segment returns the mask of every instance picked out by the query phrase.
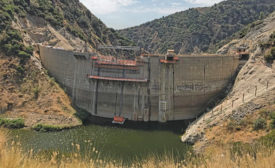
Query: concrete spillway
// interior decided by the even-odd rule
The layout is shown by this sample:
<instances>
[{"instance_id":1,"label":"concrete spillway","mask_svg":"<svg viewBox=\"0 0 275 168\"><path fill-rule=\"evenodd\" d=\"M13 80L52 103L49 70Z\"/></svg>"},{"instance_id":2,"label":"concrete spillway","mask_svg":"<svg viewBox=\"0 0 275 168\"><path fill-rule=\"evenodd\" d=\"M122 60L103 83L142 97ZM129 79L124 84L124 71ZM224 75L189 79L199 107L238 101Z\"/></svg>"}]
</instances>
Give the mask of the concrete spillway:
<instances>
[{"instance_id":1,"label":"concrete spillway","mask_svg":"<svg viewBox=\"0 0 275 168\"><path fill-rule=\"evenodd\" d=\"M81 53L48 47L40 46L40 55L43 65L56 80L65 87L67 92L71 97L74 104L95 116L110 118L117 116L121 116L130 120L149 121L157 121L164 122L174 120L181 120L194 118L204 111L209 101L218 96L232 78L235 73L239 63L238 57L234 56L212 55L193 55L179 56L169 60L164 56L151 55L142 57L135 61L117 60L112 60L112 57L100 57L95 53Z\"/></svg>"}]
</instances>

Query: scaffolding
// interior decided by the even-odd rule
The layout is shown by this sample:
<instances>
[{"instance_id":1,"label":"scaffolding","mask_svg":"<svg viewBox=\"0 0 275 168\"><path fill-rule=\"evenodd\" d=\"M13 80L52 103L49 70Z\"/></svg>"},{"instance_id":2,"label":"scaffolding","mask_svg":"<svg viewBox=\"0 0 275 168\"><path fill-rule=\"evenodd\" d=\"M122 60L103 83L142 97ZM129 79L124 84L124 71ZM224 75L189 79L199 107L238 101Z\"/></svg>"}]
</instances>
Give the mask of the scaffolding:
<instances>
[{"instance_id":1,"label":"scaffolding","mask_svg":"<svg viewBox=\"0 0 275 168\"><path fill-rule=\"evenodd\" d=\"M103 80L113 81L117 81L132 82L139 82L144 83L148 82L148 79L141 79L125 78L117 78L111 77L95 76L91 76L93 75L89 76L90 79Z\"/></svg>"}]
</instances>

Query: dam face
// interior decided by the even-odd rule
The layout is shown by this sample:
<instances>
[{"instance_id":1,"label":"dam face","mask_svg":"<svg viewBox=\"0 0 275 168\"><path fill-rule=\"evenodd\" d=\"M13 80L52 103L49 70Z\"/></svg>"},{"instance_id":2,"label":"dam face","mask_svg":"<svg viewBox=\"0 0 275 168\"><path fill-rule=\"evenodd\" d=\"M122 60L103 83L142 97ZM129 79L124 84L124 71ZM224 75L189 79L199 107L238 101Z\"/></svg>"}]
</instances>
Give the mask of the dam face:
<instances>
[{"instance_id":1,"label":"dam face","mask_svg":"<svg viewBox=\"0 0 275 168\"><path fill-rule=\"evenodd\" d=\"M108 118L119 116L136 121L156 121L163 122L175 120L182 120L194 118L204 111L210 101L217 97L227 85L235 73L239 63L238 57L234 56L212 55L190 55L170 57L153 55L141 57L135 60L118 60L110 56L99 56L95 53L81 53L48 47L39 46L42 64L57 81L66 88L67 93L71 96L73 103L80 108L84 109L93 115Z\"/></svg>"}]
</instances>

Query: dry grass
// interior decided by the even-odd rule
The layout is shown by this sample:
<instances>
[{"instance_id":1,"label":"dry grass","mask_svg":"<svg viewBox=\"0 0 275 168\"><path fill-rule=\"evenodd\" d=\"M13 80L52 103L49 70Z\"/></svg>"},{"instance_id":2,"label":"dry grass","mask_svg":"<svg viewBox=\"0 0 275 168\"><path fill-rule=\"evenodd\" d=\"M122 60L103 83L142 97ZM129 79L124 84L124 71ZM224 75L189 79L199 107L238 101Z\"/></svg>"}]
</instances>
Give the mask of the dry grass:
<instances>
[{"instance_id":1,"label":"dry grass","mask_svg":"<svg viewBox=\"0 0 275 168\"><path fill-rule=\"evenodd\" d=\"M8 148L5 143L6 141L6 135L5 130L0 130L0 167L3 168L56 168L54 167L67 168L85 167L89 168L104 167L108 168L123 167L131 167L154 168L188 168L192 167L197 168L202 168L206 167L215 168L229 168L233 167L250 168L273 168L275 164L275 150L268 148L262 148L258 151L256 155L251 155L245 154L241 156L236 155L232 155L231 151L229 147L216 146L207 148L205 153L200 156L192 157L189 159L176 163L173 158L169 157L165 157L161 159L154 157L148 159L139 163L134 163L130 166L122 166L121 163L112 162L107 163L101 160L82 161L79 154L75 153L68 158L64 158L58 161L57 157L58 153L53 153L50 160L35 157L31 151L27 154L22 152L19 147L15 144Z\"/></svg>"}]
</instances>

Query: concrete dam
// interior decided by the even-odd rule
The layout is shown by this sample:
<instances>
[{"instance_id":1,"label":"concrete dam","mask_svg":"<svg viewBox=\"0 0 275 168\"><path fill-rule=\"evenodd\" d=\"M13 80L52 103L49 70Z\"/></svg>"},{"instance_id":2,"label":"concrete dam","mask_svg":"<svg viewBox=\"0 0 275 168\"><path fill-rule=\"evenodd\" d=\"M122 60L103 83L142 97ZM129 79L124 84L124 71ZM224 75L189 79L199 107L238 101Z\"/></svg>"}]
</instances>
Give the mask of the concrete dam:
<instances>
[{"instance_id":1,"label":"concrete dam","mask_svg":"<svg viewBox=\"0 0 275 168\"><path fill-rule=\"evenodd\" d=\"M111 56L102 56L96 53L83 53L70 51L49 47L39 46L41 60L43 65L48 71L59 83L65 87L67 92L76 106L87 111L93 115L106 118L112 118L119 116L129 120L138 121L156 121L163 122L175 120L194 119L206 109L209 102L219 96L235 74L239 64L239 57L226 55L205 55L201 54L195 55L176 55L171 52L166 55L142 55L134 60L117 59Z\"/></svg>"}]
</instances>

